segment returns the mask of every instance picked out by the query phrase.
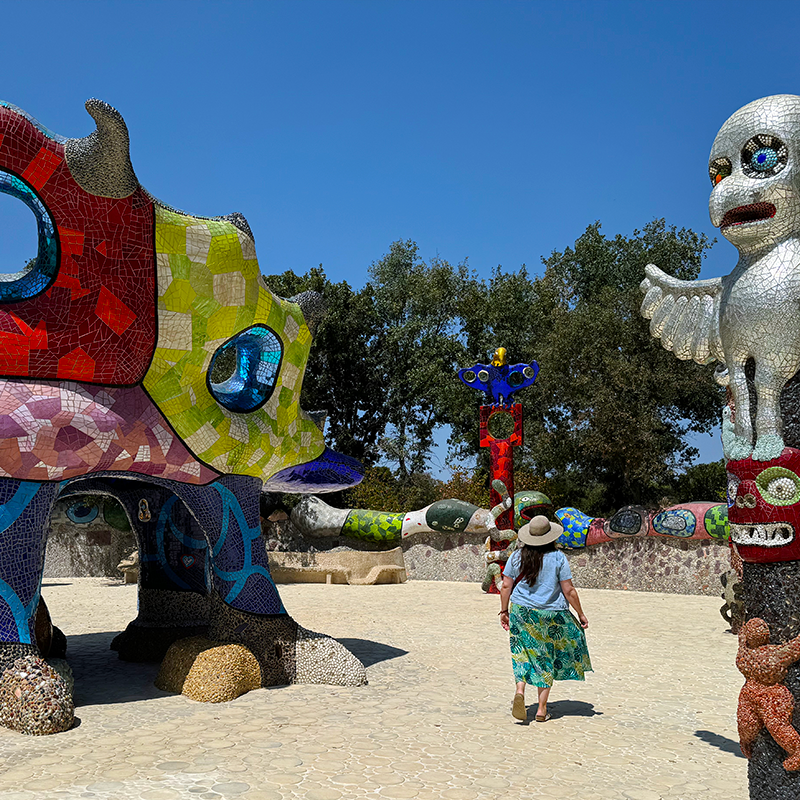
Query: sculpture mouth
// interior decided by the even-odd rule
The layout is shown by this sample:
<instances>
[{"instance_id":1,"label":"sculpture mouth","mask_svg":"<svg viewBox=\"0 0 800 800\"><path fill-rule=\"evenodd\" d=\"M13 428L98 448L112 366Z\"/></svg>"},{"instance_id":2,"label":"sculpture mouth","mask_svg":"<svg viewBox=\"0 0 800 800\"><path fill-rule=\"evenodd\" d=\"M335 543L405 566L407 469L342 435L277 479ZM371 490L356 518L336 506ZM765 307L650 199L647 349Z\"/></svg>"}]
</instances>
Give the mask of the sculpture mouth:
<instances>
[{"instance_id":1,"label":"sculpture mouth","mask_svg":"<svg viewBox=\"0 0 800 800\"><path fill-rule=\"evenodd\" d=\"M771 203L756 203L751 205L740 206L726 212L720 224L720 229L731 226L735 226L760 221L774 217L777 208Z\"/></svg>"},{"instance_id":2,"label":"sculpture mouth","mask_svg":"<svg viewBox=\"0 0 800 800\"><path fill-rule=\"evenodd\" d=\"M732 541L737 545L744 546L779 547L790 544L795 538L794 526L786 521L778 523L752 524L730 524L730 533Z\"/></svg>"}]
</instances>

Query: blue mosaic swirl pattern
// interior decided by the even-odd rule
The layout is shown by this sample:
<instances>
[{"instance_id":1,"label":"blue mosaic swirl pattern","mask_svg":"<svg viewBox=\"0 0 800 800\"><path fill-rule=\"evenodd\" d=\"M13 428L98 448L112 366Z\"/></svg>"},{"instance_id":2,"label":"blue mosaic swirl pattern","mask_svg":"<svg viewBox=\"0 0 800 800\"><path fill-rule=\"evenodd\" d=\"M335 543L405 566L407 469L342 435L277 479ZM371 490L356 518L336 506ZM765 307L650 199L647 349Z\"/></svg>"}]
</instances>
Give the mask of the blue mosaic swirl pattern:
<instances>
[{"instance_id":1,"label":"blue mosaic swirl pattern","mask_svg":"<svg viewBox=\"0 0 800 800\"><path fill-rule=\"evenodd\" d=\"M7 479L0 481L0 572L6 579L0 581L0 642L35 644L34 625L36 609L39 601L44 561L47 526L58 486L54 483L22 482Z\"/></svg>"}]
</instances>

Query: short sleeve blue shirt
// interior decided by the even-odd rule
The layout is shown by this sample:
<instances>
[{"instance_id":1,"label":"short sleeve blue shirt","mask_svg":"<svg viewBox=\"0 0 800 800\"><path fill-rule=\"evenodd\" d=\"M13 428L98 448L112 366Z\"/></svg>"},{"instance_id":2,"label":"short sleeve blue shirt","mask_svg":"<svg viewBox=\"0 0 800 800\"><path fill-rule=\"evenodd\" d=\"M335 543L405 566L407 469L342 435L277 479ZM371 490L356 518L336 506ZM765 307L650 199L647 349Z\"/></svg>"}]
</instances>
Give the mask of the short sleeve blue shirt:
<instances>
[{"instance_id":1,"label":"short sleeve blue shirt","mask_svg":"<svg viewBox=\"0 0 800 800\"><path fill-rule=\"evenodd\" d=\"M519 605L545 610L559 611L568 609L568 603L560 587L560 582L572 578L570 567L566 557L562 551L557 550L544 553L541 568L534 585L530 586L526 580L519 581L512 592L510 601ZM515 580L519 575L521 564L521 553L518 549L508 559L503 574Z\"/></svg>"}]
</instances>

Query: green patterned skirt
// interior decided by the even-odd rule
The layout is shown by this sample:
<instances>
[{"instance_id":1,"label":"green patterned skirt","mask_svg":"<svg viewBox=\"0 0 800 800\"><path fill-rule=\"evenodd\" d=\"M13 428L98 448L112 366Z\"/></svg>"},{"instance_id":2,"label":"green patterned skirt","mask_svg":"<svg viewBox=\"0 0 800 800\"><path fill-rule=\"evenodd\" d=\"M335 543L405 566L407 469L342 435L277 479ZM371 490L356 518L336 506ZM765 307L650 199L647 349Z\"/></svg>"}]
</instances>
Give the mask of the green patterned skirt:
<instances>
[{"instance_id":1,"label":"green patterned skirt","mask_svg":"<svg viewBox=\"0 0 800 800\"><path fill-rule=\"evenodd\" d=\"M515 681L542 687L551 687L554 680L584 680L584 673L592 669L584 632L569 611L551 611L538 609L511 603L510 608L510 643Z\"/></svg>"}]
</instances>

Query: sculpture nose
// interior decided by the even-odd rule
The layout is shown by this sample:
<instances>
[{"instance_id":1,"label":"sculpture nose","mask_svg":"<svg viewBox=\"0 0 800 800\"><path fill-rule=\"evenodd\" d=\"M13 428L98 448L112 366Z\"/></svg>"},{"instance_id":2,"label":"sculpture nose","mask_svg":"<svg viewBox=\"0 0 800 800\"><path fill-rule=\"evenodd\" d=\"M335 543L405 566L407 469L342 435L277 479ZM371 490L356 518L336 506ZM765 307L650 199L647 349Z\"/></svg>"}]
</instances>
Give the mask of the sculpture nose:
<instances>
[{"instance_id":1,"label":"sculpture nose","mask_svg":"<svg viewBox=\"0 0 800 800\"><path fill-rule=\"evenodd\" d=\"M755 497L752 493L747 493L743 495L739 494L738 493L735 501L737 508L755 508L757 504L757 501Z\"/></svg>"}]
</instances>

